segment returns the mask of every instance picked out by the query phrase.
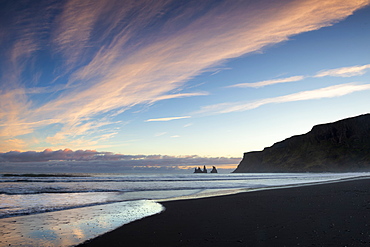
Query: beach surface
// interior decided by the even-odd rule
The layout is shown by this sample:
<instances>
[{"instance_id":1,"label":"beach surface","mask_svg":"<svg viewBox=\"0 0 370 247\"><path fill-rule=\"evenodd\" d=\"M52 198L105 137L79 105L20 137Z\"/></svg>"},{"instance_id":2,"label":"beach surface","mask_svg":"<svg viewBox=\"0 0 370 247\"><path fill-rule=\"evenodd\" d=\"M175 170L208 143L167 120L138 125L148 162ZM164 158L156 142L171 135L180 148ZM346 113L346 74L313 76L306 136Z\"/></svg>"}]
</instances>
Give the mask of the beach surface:
<instances>
[{"instance_id":1,"label":"beach surface","mask_svg":"<svg viewBox=\"0 0 370 247\"><path fill-rule=\"evenodd\" d=\"M78 246L213 246L353 246L370 246L370 178L357 180L316 185L249 192L232 195L189 200L171 201L162 203L166 209L163 213L155 215L130 223L110 232L84 243Z\"/></svg>"}]
</instances>

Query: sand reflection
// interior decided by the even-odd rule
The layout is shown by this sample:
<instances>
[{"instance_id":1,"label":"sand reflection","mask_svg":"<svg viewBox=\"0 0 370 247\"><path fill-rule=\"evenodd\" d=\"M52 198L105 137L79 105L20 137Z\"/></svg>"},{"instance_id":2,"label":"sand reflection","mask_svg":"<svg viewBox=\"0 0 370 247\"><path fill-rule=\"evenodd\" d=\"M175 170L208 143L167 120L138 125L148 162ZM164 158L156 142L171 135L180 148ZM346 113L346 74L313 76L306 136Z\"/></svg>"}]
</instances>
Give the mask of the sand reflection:
<instances>
[{"instance_id":1,"label":"sand reflection","mask_svg":"<svg viewBox=\"0 0 370 247\"><path fill-rule=\"evenodd\" d=\"M75 245L114 229L122 225L141 218L161 212L164 207L158 203L147 200L124 202L74 209L32 215L15 217L0 219L0 246L6 246L10 245L21 246L68 246Z\"/></svg>"}]
</instances>

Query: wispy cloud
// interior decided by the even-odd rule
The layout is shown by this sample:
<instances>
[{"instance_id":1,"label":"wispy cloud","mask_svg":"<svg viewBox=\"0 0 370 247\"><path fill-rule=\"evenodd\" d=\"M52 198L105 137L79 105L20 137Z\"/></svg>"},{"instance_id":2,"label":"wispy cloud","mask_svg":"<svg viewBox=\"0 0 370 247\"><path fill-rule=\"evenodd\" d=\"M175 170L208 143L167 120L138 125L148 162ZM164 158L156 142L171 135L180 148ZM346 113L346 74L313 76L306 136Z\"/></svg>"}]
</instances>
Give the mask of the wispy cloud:
<instances>
[{"instance_id":1,"label":"wispy cloud","mask_svg":"<svg viewBox=\"0 0 370 247\"><path fill-rule=\"evenodd\" d=\"M11 146L12 150L18 150L22 149L26 146L26 142L24 140L12 138L13 139L8 139L0 143L0 150L9 150L9 146L10 148Z\"/></svg>"},{"instance_id":2,"label":"wispy cloud","mask_svg":"<svg viewBox=\"0 0 370 247\"><path fill-rule=\"evenodd\" d=\"M153 136L157 137L162 136L167 134L167 132L159 132L161 133L157 133Z\"/></svg>"},{"instance_id":3,"label":"wispy cloud","mask_svg":"<svg viewBox=\"0 0 370 247\"><path fill-rule=\"evenodd\" d=\"M193 114L221 114L225 113L245 111L257 108L266 104L281 103L298 101L309 100L338 97L353 93L359 91L370 90L370 84L363 84L347 83L313 90L300 92L283 96L271 98L263 99L255 101L249 102L242 102L224 103L206 106L199 111Z\"/></svg>"},{"instance_id":4,"label":"wispy cloud","mask_svg":"<svg viewBox=\"0 0 370 247\"><path fill-rule=\"evenodd\" d=\"M226 60L259 50L267 46L288 40L291 36L328 26L350 15L356 10L369 4L369 0L348 1L344 0L330 1L249 1L189 1L183 5L175 5L176 1L117 1L113 0L95 1L83 1L71 0L64 3L51 3L46 1L29 9L23 7L13 11L17 16L7 30L0 32L9 34L8 40L10 44L1 48L9 60L13 64L5 67L6 75L1 78L1 85L7 85L12 76L12 89L0 92L1 96L17 90L24 90L19 97L1 97L0 128L0 137L5 141L21 135L28 134L51 125L61 126L57 132L43 140L66 145L76 138L86 138L93 133L105 135L110 133L102 130L113 122L109 119L139 104L152 104L160 100L201 95L206 93L195 92L173 94L174 91L181 89L186 82L210 68L217 66ZM44 102L37 102L26 93L29 86L21 75L40 73L35 64L41 69L45 63L55 66L50 73L61 83L65 80L66 88ZM46 57L49 61L40 61Z\"/></svg>"},{"instance_id":5,"label":"wispy cloud","mask_svg":"<svg viewBox=\"0 0 370 247\"><path fill-rule=\"evenodd\" d=\"M301 81L302 80L311 77L317 78L318 77L323 77L327 76L336 77L347 77L360 76L366 73L370 68L370 64L366 64L368 65L360 65L356 66L344 67L333 69L327 70L323 70L317 73L313 76L294 76L285 78L281 78L277 79L267 80L251 83L241 83L233 85L228 86L229 88L234 87L241 88L248 87L257 88L281 83Z\"/></svg>"},{"instance_id":6,"label":"wispy cloud","mask_svg":"<svg viewBox=\"0 0 370 247\"><path fill-rule=\"evenodd\" d=\"M191 118L191 116L182 116L180 117L170 117L162 118L150 119L144 121L146 122L158 122L169 121L181 119Z\"/></svg>"},{"instance_id":7,"label":"wispy cloud","mask_svg":"<svg viewBox=\"0 0 370 247\"><path fill-rule=\"evenodd\" d=\"M164 95L157 97L156 98L152 100L152 102L156 102L157 101L169 99L182 98L186 97L201 96L209 95L209 93L205 92L197 92L195 93L190 93L172 94Z\"/></svg>"},{"instance_id":8,"label":"wispy cloud","mask_svg":"<svg viewBox=\"0 0 370 247\"><path fill-rule=\"evenodd\" d=\"M237 88L250 87L257 88L275 84L290 82L294 82L303 80L306 77L302 76L291 76L293 77L284 78L269 80L262 81L251 83L242 83L229 86L227 87L239 87Z\"/></svg>"},{"instance_id":9,"label":"wispy cloud","mask_svg":"<svg viewBox=\"0 0 370 247\"><path fill-rule=\"evenodd\" d=\"M359 76L365 74L370 68L370 64L366 64L368 65L357 66L345 67L334 69L328 70L324 70L317 73L314 77L323 77L327 76L338 77L346 77Z\"/></svg>"}]
</instances>

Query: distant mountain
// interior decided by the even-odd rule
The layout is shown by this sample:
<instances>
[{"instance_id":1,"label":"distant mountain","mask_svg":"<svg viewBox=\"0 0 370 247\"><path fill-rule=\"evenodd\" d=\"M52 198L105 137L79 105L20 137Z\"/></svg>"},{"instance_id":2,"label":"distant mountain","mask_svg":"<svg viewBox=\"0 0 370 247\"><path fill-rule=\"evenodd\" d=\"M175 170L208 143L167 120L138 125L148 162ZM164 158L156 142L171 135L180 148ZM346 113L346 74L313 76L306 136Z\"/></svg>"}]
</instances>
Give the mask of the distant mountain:
<instances>
[{"instance_id":1,"label":"distant mountain","mask_svg":"<svg viewBox=\"0 0 370 247\"><path fill-rule=\"evenodd\" d=\"M370 114L366 114L355 117L345 119L332 123L318 125L313 127L311 131L305 134L291 137L261 151L257 151L245 153L242 160L234 172L235 173L272 172L339 172L362 171L370 171Z\"/></svg>"}]
</instances>

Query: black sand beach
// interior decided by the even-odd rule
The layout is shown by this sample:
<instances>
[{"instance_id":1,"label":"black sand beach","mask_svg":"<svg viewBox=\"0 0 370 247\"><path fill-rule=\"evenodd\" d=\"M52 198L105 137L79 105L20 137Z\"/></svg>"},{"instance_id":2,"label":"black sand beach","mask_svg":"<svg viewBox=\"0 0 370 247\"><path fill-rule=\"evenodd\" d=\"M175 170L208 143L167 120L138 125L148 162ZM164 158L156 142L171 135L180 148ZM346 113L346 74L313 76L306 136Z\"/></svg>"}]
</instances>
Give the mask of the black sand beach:
<instances>
[{"instance_id":1,"label":"black sand beach","mask_svg":"<svg viewBox=\"0 0 370 247\"><path fill-rule=\"evenodd\" d=\"M370 179L359 180L292 188L278 189L244 193L233 195L191 200L173 201L162 203L166 208L165 212L125 225L113 231L98 237L79 246L197 246L337 246L370 246Z\"/></svg>"}]
</instances>

